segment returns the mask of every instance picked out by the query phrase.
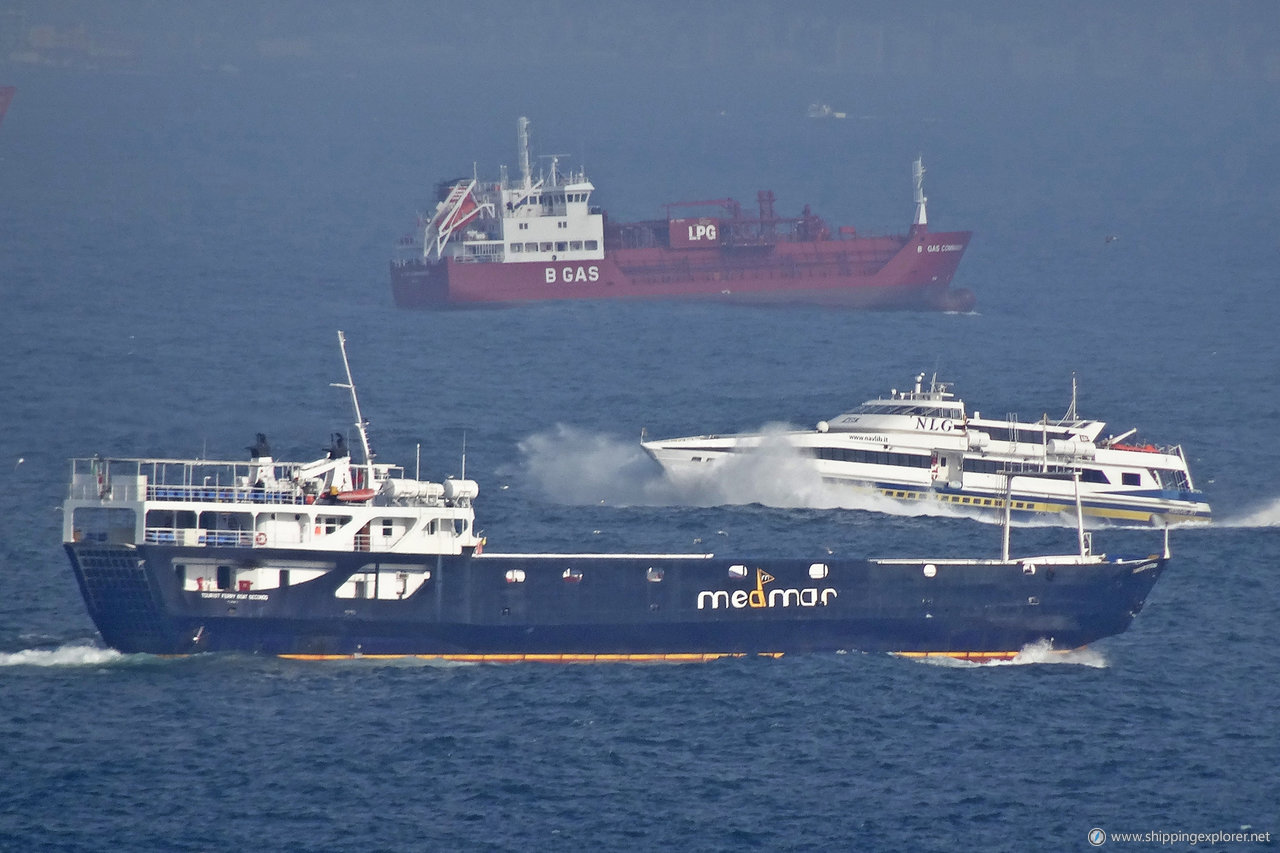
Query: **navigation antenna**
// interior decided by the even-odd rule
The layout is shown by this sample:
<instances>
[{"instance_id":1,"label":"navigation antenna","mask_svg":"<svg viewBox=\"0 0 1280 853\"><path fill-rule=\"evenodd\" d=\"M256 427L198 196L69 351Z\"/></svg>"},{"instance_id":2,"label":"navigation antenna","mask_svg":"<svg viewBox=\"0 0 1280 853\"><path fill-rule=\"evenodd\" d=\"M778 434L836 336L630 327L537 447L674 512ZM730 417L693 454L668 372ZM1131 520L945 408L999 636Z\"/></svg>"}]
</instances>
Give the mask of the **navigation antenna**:
<instances>
[{"instance_id":1,"label":"navigation antenna","mask_svg":"<svg viewBox=\"0 0 1280 853\"><path fill-rule=\"evenodd\" d=\"M523 189L527 193L531 188L531 169L529 153L529 137L528 128L530 123L527 117L521 116L518 120L518 142Z\"/></svg>"},{"instance_id":2,"label":"navigation antenna","mask_svg":"<svg viewBox=\"0 0 1280 853\"><path fill-rule=\"evenodd\" d=\"M918 156L912 163L914 190L914 200L916 207L915 216L913 224L914 230L927 226L927 217L926 208L927 200L923 190L923 178L925 171L922 161L922 157Z\"/></svg>"},{"instance_id":3,"label":"navigation antenna","mask_svg":"<svg viewBox=\"0 0 1280 853\"><path fill-rule=\"evenodd\" d=\"M373 454L370 448L366 427L367 423L363 418L360 409L346 350L344 334L340 329L337 333L347 379L347 383L330 383L331 387L343 388L350 391L352 403L356 418L356 426L364 454L366 474L366 488L371 488L374 482Z\"/></svg>"},{"instance_id":4,"label":"navigation antenna","mask_svg":"<svg viewBox=\"0 0 1280 853\"><path fill-rule=\"evenodd\" d=\"M1078 420L1077 409L1077 375L1073 370L1072 377L1072 389L1070 405L1068 410L1064 416L1064 420L1068 422L1074 422Z\"/></svg>"}]
</instances>

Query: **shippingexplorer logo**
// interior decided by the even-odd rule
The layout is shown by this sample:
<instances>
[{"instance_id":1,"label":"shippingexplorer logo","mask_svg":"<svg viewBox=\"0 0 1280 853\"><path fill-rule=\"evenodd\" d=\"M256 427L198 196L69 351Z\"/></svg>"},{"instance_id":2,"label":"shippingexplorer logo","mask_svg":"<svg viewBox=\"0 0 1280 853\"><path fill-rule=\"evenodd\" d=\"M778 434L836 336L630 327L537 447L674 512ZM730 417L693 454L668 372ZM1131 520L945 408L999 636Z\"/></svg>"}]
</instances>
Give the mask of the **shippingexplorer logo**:
<instances>
[{"instance_id":1,"label":"shippingexplorer logo","mask_svg":"<svg viewBox=\"0 0 1280 853\"><path fill-rule=\"evenodd\" d=\"M1162 846L1168 846L1174 844L1186 844L1194 848L1197 844L1216 845L1226 843L1271 843L1271 832L1251 832L1252 827L1246 826L1235 832L1190 832L1180 831L1172 832L1157 830L1145 832L1108 832L1098 827L1091 828L1087 835L1088 844L1096 848L1101 847L1109 842L1116 843L1136 842L1145 844L1158 843Z\"/></svg>"},{"instance_id":2,"label":"shippingexplorer logo","mask_svg":"<svg viewBox=\"0 0 1280 853\"><path fill-rule=\"evenodd\" d=\"M766 591L764 585L775 581L774 577L758 567L756 573L756 585L754 589L720 590L703 590L697 594L697 610L723 608L730 609L788 607L810 607L827 606L831 600L838 596L837 590L829 587L821 589L816 587L798 588L774 588Z\"/></svg>"}]
</instances>

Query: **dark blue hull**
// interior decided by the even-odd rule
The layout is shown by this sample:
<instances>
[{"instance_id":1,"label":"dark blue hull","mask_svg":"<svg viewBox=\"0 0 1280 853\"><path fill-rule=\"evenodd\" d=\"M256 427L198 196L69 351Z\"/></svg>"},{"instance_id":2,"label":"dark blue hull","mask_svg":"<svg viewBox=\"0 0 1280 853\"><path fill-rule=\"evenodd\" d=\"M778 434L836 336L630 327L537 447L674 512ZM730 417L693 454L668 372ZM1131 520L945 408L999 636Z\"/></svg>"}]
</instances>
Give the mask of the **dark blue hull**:
<instances>
[{"instance_id":1,"label":"dark blue hull","mask_svg":"<svg viewBox=\"0 0 1280 853\"><path fill-rule=\"evenodd\" d=\"M454 658L588 657L661 657L799 653L850 650L986 657L1010 656L1031 643L1046 642L1059 649L1076 648L1126 629L1165 567L1165 557L1056 566L990 561L955 562L897 561L700 558L696 556L498 555L443 557L254 549L255 566L310 564L323 572L304 582L270 588L233 583L195 590L183 578L186 561L227 561L226 569L243 561L245 550L75 543L66 546L91 616L108 645L126 653L183 654L219 650L305 656L414 655ZM405 596L371 582L352 598L351 577L388 578L404 573L427 579Z\"/></svg>"}]
</instances>

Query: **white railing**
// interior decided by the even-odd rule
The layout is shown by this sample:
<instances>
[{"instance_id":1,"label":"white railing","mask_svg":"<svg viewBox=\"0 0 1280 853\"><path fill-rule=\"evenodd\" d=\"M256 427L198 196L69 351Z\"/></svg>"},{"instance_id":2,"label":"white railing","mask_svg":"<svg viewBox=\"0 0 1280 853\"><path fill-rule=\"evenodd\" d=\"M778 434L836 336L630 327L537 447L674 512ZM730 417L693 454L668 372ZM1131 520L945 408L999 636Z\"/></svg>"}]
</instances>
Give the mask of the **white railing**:
<instances>
[{"instance_id":1,"label":"white railing","mask_svg":"<svg viewBox=\"0 0 1280 853\"><path fill-rule=\"evenodd\" d=\"M144 532L144 541L148 543L167 544L182 546L207 546L253 547L254 535L252 531L232 530L216 530L189 528L147 527Z\"/></svg>"}]
</instances>

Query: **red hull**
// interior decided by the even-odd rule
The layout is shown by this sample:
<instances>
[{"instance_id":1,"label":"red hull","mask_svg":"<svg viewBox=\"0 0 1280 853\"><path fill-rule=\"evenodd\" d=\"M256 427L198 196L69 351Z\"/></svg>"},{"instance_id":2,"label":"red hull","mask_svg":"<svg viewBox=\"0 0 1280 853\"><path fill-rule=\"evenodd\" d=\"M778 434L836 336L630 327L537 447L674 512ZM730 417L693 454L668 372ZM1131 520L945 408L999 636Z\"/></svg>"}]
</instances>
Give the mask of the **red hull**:
<instances>
[{"instance_id":1,"label":"red hull","mask_svg":"<svg viewBox=\"0 0 1280 853\"><path fill-rule=\"evenodd\" d=\"M392 263L391 273L394 302L402 308L434 308L571 299L680 299L755 304L802 303L856 308L968 311L976 304L972 291L949 288L972 233L968 232L929 233L926 228L915 228L907 237L873 237L777 243L768 246L723 248L709 251L662 248L614 249L599 261L548 262L461 262L449 259L434 263L417 260Z\"/></svg>"}]
</instances>

